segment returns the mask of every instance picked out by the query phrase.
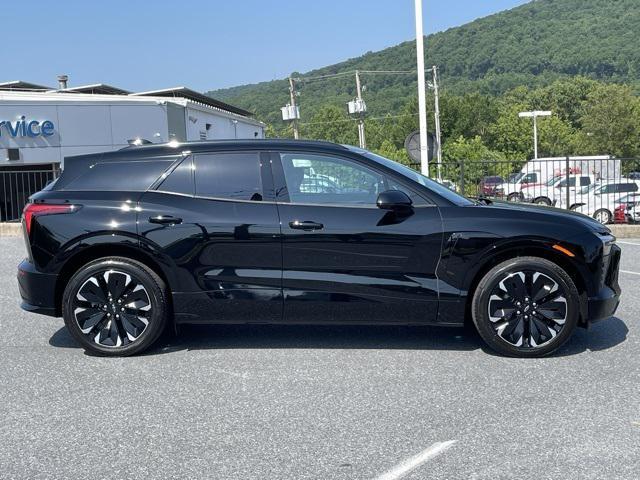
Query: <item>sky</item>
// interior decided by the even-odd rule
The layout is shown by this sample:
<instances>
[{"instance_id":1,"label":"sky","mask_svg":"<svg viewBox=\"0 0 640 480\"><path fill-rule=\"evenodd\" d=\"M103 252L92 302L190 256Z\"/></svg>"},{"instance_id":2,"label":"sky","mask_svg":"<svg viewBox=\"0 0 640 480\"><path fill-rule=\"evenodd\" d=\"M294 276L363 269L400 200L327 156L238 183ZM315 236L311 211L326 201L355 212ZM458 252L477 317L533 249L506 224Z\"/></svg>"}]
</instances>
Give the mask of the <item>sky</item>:
<instances>
[{"instance_id":1,"label":"sky","mask_svg":"<svg viewBox=\"0 0 640 480\"><path fill-rule=\"evenodd\" d=\"M410 0L176 0L111 0L104 2L89 0L33 0L29 2L3 2L1 11L3 44L0 82L18 79L55 87L57 74L70 75L70 86L104 83L135 91L142 91L183 85L201 91L286 77L293 71L304 72L394 45L415 38L414 2ZM424 0L424 28L427 33L441 31L493 13L523 4L529 0Z\"/></svg>"}]
</instances>

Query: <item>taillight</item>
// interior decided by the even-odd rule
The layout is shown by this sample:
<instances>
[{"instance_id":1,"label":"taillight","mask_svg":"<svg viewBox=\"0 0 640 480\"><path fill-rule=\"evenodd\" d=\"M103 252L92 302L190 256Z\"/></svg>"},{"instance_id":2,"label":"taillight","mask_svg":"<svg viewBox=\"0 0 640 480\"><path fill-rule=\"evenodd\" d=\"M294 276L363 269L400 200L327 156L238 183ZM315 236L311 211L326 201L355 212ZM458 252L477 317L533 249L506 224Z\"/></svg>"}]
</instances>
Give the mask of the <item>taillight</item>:
<instances>
[{"instance_id":1,"label":"taillight","mask_svg":"<svg viewBox=\"0 0 640 480\"><path fill-rule=\"evenodd\" d=\"M73 212L77 211L78 207L74 205L58 204L42 204L28 203L23 210L23 216L26 228L27 235L30 235L31 228L33 219L38 216L73 213Z\"/></svg>"}]
</instances>

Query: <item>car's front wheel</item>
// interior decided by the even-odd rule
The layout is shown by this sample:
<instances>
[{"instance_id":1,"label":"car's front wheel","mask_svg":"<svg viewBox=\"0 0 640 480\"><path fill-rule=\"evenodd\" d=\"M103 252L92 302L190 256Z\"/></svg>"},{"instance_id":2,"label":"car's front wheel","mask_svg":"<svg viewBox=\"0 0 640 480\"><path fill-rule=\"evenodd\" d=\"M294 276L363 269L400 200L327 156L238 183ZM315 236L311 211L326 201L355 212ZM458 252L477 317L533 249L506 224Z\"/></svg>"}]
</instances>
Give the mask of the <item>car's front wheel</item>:
<instances>
[{"instance_id":1,"label":"car's front wheel","mask_svg":"<svg viewBox=\"0 0 640 480\"><path fill-rule=\"evenodd\" d=\"M575 285L567 273L557 265L545 259L536 257L523 257L512 259L499 264L486 273L477 286L472 303L473 320L480 335L491 348L504 355L523 357L540 357L551 353L564 344L573 332L577 324L579 312L579 296Z\"/></svg>"},{"instance_id":2,"label":"car's front wheel","mask_svg":"<svg viewBox=\"0 0 640 480\"><path fill-rule=\"evenodd\" d=\"M601 209L597 211L596 211L594 215L594 218L602 224L607 224L611 223L613 216L611 212L607 209Z\"/></svg>"},{"instance_id":3,"label":"car's front wheel","mask_svg":"<svg viewBox=\"0 0 640 480\"><path fill-rule=\"evenodd\" d=\"M145 265L132 259L113 257L97 259L86 265L76 272L67 284L62 301L65 324L73 336L87 351L106 356L127 356L142 352L153 344L163 331L167 322L169 310L165 284L157 274Z\"/></svg>"}]
</instances>

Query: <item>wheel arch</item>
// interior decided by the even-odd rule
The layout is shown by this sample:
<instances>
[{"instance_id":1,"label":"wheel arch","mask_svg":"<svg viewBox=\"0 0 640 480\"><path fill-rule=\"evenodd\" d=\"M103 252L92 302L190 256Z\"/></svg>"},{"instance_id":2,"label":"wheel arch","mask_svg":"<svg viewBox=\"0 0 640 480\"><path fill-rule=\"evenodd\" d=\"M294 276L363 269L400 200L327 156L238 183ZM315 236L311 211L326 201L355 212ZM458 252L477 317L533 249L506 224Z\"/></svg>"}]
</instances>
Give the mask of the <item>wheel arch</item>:
<instances>
[{"instance_id":1,"label":"wheel arch","mask_svg":"<svg viewBox=\"0 0 640 480\"><path fill-rule=\"evenodd\" d=\"M471 320L471 308L474 295L481 280L493 267L503 262L520 257L539 257L550 261L556 264L564 270L572 279L580 295L581 299L580 303L581 307L579 325L584 326L588 315L586 310L587 286L579 269L567 256L552 249L542 244L534 245L513 245L507 248L503 248L491 255L484 257L482 262L471 276L468 286L465 307L465 323Z\"/></svg>"},{"instance_id":2,"label":"wheel arch","mask_svg":"<svg viewBox=\"0 0 640 480\"><path fill-rule=\"evenodd\" d=\"M170 303L171 301L171 291L168 279L160 265L149 255L143 251L132 246L120 244L99 244L86 247L76 253L66 260L58 275L55 288L55 307L57 315L61 315L62 309L62 298L64 290L72 276L84 265L96 259L107 257L123 257L138 261L154 271L163 281L167 287L167 295Z\"/></svg>"}]
</instances>

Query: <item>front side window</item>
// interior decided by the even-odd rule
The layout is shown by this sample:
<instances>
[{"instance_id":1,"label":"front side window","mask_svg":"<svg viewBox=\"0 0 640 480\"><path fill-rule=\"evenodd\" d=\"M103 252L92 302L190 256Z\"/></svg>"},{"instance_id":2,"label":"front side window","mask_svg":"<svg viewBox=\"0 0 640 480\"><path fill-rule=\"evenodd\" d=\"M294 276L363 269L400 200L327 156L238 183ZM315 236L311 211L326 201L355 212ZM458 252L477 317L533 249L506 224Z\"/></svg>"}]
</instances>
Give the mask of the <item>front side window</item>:
<instances>
[{"instance_id":1,"label":"front side window","mask_svg":"<svg viewBox=\"0 0 640 480\"><path fill-rule=\"evenodd\" d=\"M195 155L194 163L196 196L238 200L259 201L263 199L259 153L248 152L246 153L216 153Z\"/></svg>"},{"instance_id":2,"label":"front side window","mask_svg":"<svg viewBox=\"0 0 640 480\"><path fill-rule=\"evenodd\" d=\"M382 175L358 163L344 159L325 155L285 153L281 155L282 164L290 201L295 203L368 205L375 205L377 197L385 188L385 183Z\"/></svg>"},{"instance_id":3,"label":"front side window","mask_svg":"<svg viewBox=\"0 0 640 480\"><path fill-rule=\"evenodd\" d=\"M390 177L352 160L327 155L304 153L282 153L281 160L290 201L294 203L347 205L358 206L375 206L378 195L387 190L400 190L407 194L416 206L429 204L423 198L406 186Z\"/></svg>"}]
</instances>

